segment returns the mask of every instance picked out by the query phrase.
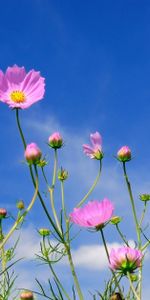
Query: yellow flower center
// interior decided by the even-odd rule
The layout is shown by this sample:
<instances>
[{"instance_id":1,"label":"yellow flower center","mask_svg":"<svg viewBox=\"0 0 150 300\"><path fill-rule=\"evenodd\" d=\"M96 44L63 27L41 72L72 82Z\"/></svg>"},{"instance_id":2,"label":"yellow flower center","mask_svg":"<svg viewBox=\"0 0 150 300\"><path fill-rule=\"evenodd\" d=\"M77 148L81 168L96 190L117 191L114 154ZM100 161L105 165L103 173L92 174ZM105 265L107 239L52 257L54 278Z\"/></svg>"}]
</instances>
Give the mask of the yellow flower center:
<instances>
[{"instance_id":1,"label":"yellow flower center","mask_svg":"<svg viewBox=\"0 0 150 300\"><path fill-rule=\"evenodd\" d=\"M26 98L25 100L25 96L23 92L21 91L15 90L17 91L13 91L10 95L12 101L16 103L21 103L25 102Z\"/></svg>"}]
</instances>

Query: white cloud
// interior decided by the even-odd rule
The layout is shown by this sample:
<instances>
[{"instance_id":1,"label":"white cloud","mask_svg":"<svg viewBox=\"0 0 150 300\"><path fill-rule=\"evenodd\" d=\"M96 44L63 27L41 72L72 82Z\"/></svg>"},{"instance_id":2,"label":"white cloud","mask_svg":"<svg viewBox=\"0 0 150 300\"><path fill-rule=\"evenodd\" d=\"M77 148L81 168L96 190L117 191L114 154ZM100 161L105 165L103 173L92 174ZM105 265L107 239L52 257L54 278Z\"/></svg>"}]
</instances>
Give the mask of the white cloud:
<instances>
[{"instance_id":1,"label":"white cloud","mask_svg":"<svg viewBox=\"0 0 150 300\"><path fill-rule=\"evenodd\" d=\"M106 269L108 266L108 262L106 254L104 247L97 244L92 244L94 245L84 245L75 250L72 251L73 257L74 262L75 266L84 268L85 269L89 269L94 271L97 270L101 270L99 271ZM109 252L111 248L115 248L120 246L120 244L118 243L107 244L108 248L108 250Z\"/></svg>"}]
</instances>

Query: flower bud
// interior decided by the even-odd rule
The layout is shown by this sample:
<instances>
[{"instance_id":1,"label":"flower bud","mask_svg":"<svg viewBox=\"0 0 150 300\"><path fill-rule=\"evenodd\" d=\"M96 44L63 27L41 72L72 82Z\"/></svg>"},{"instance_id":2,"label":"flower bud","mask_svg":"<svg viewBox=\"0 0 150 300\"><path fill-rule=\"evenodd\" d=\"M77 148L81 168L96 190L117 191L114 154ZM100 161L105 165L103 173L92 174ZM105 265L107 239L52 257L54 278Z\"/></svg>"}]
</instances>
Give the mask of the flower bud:
<instances>
[{"instance_id":1,"label":"flower bud","mask_svg":"<svg viewBox=\"0 0 150 300\"><path fill-rule=\"evenodd\" d=\"M123 146L117 153L117 157L119 161L123 162L127 162L127 161L131 160L131 151L129 147L127 146Z\"/></svg>"},{"instance_id":2,"label":"flower bud","mask_svg":"<svg viewBox=\"0 0 150 300\"><path fill-rule=\"evenodd\" d=\"M122 218L118 216L115 216L111 218L110 223L114 225L115 225L119 224L122 220Z\"/></svg>"},{"instance_id":3,"label":"flower bud","mask_svg":"<svg viewBox=\"0 0 150 300\"><path fill-rule=\"evenodd\" d=\"M122 298L120 294L121 293L117 293L113 294L110 298L110 300L122 300Z\"/></svg>"},{"instance_id":4,"label":"flower bud","mask_svg":"<svg viewBox=\"0 0 150 300\"><path fill-rule=\"evenodd\" d=\"M37 163L39 167L43 168L44 167L49 163L44 159L40 159L38 163Z\"/></svg>"},{"instance_id":5,"label":"flower bud","mask_svg":"<svg viewBox=\"0 0 150 300\"><path fill-rule=\"evenodd\" d=\"M17 202L16 206L19 210L23 210L25 207L23 200L21 200Z\"/></svg>"},{"instance_id":6,"label":"flower bud","mask_svg":"<svg viewBox=\"0 0 150 300\"><path fill-rule=\"evenodd\" d=\"M1 219L5 218L7 214L7 210L4 208L0 208L0 219Z\"/></svg>"},{"instance_id":7,"label":"flower bud","mask_svg":"<svg viewBox=\"0 0 150 300\"><path fill-rule=\"evenodd\" d=\"M22 292L20 296L20 300L34 300L34 297L32 292L30 291L26 291Z\"/></svg>"},{"instance_id":8,"label":"flower bud","mask_svg":"<svg viewBox=\"0 0 150 300\"><path fill-rule=\"evenodd\" d=\"M40 228L42 229L38 229L40 230L38 231L41 236L49 236L50 234L50 230L47 228Z\"/></svg>"},{"instance_id":9,"label":"flower bud","mask_svg":"<svg viewBox=\"0 0 150 300\"><path fill-rule=\"evenodd\" d=\"M143 194L139 195L139 197L141 201L145 201L145 202L150 200L150 194Z\"/></svg>"},{"instance_id":10,"label":"flower bud","mask_svg":"<svg viewBox=\"0 0 150 300\"><path fill-rule=\"evenodd\" d=\"M25 153L24 155L26 159L29 164L37 164L39 162L42 155L41 151L35 143L30 143L32 144L28 144L26 148Z\"/></svg>"},{"instance_id":11,"label":"flower bud","mask_svg":"<svg viewBox=\"0 0 150 300\"><path fill-rule=\"evenodd\" d=\"M130 278L132 282L138 281L138 275L136 274L130 274Z\"/></svg>"},{"instance_id":12,"label":"flower bud","mask_svg":"<svg viewBox=\"0 0 150 300\"><path fill-rule=\"evenodd\" d=\"M63 140L59 132L54 132L49 138L48 140L49 144L49 146L55 149L61 148L63 144Z\"/></svg>"},{"instance_id":13,"label":"flower bud","mask_svg":"<svg viewBox=\"0 0 150 300\"><path fill-rule=\"evenodd\" d=\"M58 179L61 181L63 181L67 179L68 177L68 173L65 169L61 168L62 169L58 170Z\"/></svg>"}]
</instances>

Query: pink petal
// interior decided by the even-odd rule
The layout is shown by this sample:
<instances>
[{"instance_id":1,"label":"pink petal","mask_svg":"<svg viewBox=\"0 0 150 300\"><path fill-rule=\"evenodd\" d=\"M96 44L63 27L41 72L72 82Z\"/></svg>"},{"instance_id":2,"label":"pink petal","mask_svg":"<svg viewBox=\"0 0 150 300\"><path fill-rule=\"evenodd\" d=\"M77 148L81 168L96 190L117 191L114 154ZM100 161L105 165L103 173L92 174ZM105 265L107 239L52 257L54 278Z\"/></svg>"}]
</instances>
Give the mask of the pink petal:
<instances>
[{"instance_id":1,"label":"pink petal","mask_svg":"<svg viewBox=\"0 0 150 300\"><path fill-rule=\"evenodd\" d=\"M101 146L102 144L102 138L100 134L98 133L100 132L96 132L90 135L91 142L93 146L97 145Z\"/></svg>"},{"instance_id":2,"label":"pink petal","mask_svg":"<svg viewBox=\"0 0 150 300\"><path fill-rule=\"evenodd\" d=\"M26 72L24 67L19 67L16 65L12 66L14 67L8 67L5 74L5 77L8 82L9 84L10 82L10 86L12 83L16 84L20 84L22 82L26 75Z\"/></svg>"},{"instance_id":3,"label":"pink petal","mask_svg":"<svg viewBox=\"0 0 150 300\"><path fill-rule=\"evenodd\" d=\"M85 154L89 155L93 154L94 150L93 148L86 144L83 144L83 150Z\"/></svg>"},{"instance_id":4,"label":"pink petal","mask_svg":"<svg viewBox=\"0 0 150 300\"><path fill-rule=\"evenodd\" d=\"M39 72L32 70L30 71L29 71L24 79L24 81L23 81L21 86L21 90L25 92L27 95L35 91L37 87L42 86L40 85L44 86L44 77L43 79L40 75L40 72Z\"/></svg>"},{"instance_id":5,"label":"pink petal","mask_svg":"<svg viewBox=\"0 0 150 300\"><path fill-rule=\"evenodd\" d=\"M2 93L6 91L8 87L7 82L5 78L5 77L4 73L0 70L0 99L2 97Z\"/></svg>"}]
</instances>

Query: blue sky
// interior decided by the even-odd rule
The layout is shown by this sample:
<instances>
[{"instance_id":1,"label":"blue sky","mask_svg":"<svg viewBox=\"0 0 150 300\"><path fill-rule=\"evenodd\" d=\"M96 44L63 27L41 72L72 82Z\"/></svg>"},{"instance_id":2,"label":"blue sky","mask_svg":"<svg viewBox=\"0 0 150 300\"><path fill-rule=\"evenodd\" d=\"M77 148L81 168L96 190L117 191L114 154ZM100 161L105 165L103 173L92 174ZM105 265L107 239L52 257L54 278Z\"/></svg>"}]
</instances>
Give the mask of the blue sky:
<instances>
[{"instance_id":1,"label":"blue sky","mask_svg":"<svg viewBox=\"0 0 150 300\"><path fill-rule=\"evenodd\" d=\"M81 1L33 0L11 1L7 0L1 4L0 25L0 68L4 70L15 63L29 70L33 68L41 71L42 76L46 77L46 92L44 100L20 113L26 137L28 142L36 141L46 154L49 151L46 146L47 138L53 131L58 130L64 135L66 145L60 155L60 164L68 168L70 175L66 189L66 195L69 212L87 190L97 172L97 165L95 161L91 161L82 154L82 144L88 142L89 134L98 130L103 135L103 146L105 154L104 163L104 170L101 182L92 196L101 199L107 195L115 204L117 213L127 218L128 222L123 224L123 228L128 232L134 233L130 221L131 213L128 202L128 197L123 180L120 164L112 157L122 145L128 144L132 150L134 158L128 166L130 176L133 180L135 196L138 202L138 193L150 191L150 178L148 166L150 145L149 138L150 124L149 120L150 108L150 7L149 1L128 0L124 1ZM23 159L23 150L16 127L15 114L3 102L0 109L1 127L1 165L0 170L1 192L1 206L7 205L9 209L14 211L15 201L21 197L28 199L32 194L32 188L26 166L20 163ZM32 229L46 224L46 220L43 213L37 214L40 208L37 202L36 207L27 219ZM91 284L94 289L99 280L93 280L90 276L84 280L86 269L80 270L84 289ZM78 248L82 244L89 244L89 233L84 232L73 247ZM108 229L108 238L110 242L117 241L115 234ZM94 244L99 243L97 236L92 235L91 239ZM52 153L49 153L50 169L52 166ZM128 239L132 239L131 233ZM27 272L31 269L27 266Z\"/></svg>"}]
</instances>

